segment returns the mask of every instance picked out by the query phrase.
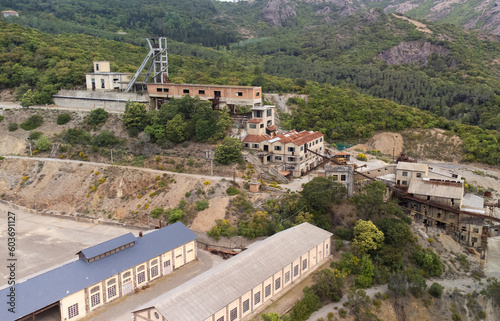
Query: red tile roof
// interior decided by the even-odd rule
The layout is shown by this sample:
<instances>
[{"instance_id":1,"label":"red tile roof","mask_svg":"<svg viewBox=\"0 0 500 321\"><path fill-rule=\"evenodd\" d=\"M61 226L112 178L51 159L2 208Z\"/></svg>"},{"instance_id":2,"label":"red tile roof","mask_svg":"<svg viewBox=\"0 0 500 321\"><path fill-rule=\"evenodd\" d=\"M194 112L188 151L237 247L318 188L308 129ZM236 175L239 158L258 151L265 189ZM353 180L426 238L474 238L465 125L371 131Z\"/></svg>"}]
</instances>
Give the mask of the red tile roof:
<instances>
[{"instance_id":1,"label":"red tile roof","mask_svg":"<svg viewBox=\"0 0 500 321\"><path fill-rule=\"evenodd\" d=\"M278 130L278 126L274 125L270 125L272 126L268 126L267 129L267 130L272 131Z\"/></svg>"},{"instance_id":2,"label":"red tile roof","mask_svg":"<svg viewBox=\"0 0 500 321\"><path fill-rule=\"evenodd\" d=\"M297 145L302 145L324 136L321 132L305 131L298 132L296 131L289 131L289 132L282 134L277 135L272 139L280 138L279 141L284 144L292 142L293 143Z\"/></svg>"},{"instance_id":3,"label":"red tile roof","mask_svg":"<svg viewBox=\"0 0 500 321\"><path fill-rule=\"evenodd\" d=\"M247 122L252 123L259 123L263 122L263 119L259 118L252 118Z\"/></svg>"},{"instance_id":4,"label":"red tile roof","mask_svg":"<svg viewBox=\"0 0 500 321\"><path fill-rule=\"evenodd\" d=\"M258 142L259 143L263 141L271 139L272 138L268 135L247 135L243 140L243 142L256 143Z\"/></svg>"}]
</instances>

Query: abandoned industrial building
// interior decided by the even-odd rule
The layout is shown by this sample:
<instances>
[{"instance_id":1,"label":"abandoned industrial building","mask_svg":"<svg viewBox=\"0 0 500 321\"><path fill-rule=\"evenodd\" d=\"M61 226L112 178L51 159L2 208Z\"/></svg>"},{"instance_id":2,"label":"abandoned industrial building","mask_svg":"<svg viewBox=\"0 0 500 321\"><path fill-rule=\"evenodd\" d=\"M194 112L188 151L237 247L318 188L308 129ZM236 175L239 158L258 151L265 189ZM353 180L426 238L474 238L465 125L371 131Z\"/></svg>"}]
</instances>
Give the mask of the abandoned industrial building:
<instances>
[{"instance_id":1,"label":"abandoned industrial building","mask_svg":"<svg viewBox=\"0 0 500 321\"><path fill-rule=\"evenodd\" d=\"M146 304L133 312L135 321L175 321L179 320L200 321L232 321L247 320L259 313L271 299L275 300L287 290L297 281L312 271L330 256L332 234L308 223L304 223L278 233L266 239L250 245L247 250L196 277Z\"/></svg>"},{"instance_id":2,"label":"abandoned industrial building","mask_svg":"<svg viewBox=\"0 0 500 321\"><path fill-rule=\"evenodd\" d=\"M60 320L79 320L94 310L147 284L151 281L169 273L194 260L197 256L196 237L186 226L179 222L172 225L136 237L131 233L126 234L83 250L77 253L79 258L55 267L48 271L37 275L30 276L16 284L17 301L16 314L9 312L5 309L0 311L0 320L5 321L35 319L36 315L50 309L60 313ZM9 292L9 288L5 288L0 291L0 295L5 298Z\"/></svg>"}]
</instances>

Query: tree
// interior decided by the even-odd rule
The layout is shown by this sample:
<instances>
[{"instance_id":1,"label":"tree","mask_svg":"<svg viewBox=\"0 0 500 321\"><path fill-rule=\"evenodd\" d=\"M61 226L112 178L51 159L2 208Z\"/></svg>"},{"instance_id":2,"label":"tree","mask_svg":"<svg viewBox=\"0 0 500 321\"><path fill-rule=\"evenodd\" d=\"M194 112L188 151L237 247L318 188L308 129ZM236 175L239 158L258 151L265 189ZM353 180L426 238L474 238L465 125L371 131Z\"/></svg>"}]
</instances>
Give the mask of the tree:
<instances>
[{"instance_id":1,"label":"tree","mask_svg":"<svg viewBox=\"0 0 500 321\"><path fill-rule=\"evenodd\" d=\"M36 146L38 150L42 151L46 151L51 149L52 147L52 145L47 137L43 136L40 137L40 138L36 140Z\"/></svg>"},{"instance_id":2,"label":"tree","mask_svg":"<svg viewBox=\"0 0 500 321\"><path fill-rule=\"evenodd\" d=\"M177 208L170 211L169 214L168 220L170 224L177 222L182 220L184 213L181 209L177 209Z\"/></svg>"},{"instance_id":3,"label":"tree","mask_svg":"<svg viewBox=\"0 0 500 321\"><path fill-rule=\"evenodd\" d=\"M91 111L88 116L87 120L87 124L96 126L105 123L109 115L109 113L102 108L98 108Z\"/></svg>"},{"instance_id":4,"label":"tree","mask_svg":"<svg viewBox=\"0 0 500 321\"><path fill-rule=\"evenodd\" d=\"M216 147L214 156L216 161L221 164L227 165L237 161L241 158L241 152L242 148L240 139L227 137L223 139L221 144Z\"/></svg>"},{"instance_id":5,"label":"tree","mask_svg":"<svg viewBox=\"0 0 500 321\"><path fill-rule=\"evenodd\" d=\"M440 257L430 248L426 248L428 249L423 249L415 252L413 257L416 262L422 269L423 273L425 277L440 277L443 271L443 266Z\"/></svg>"},{"instance_id":6,"label":"tree","mask_svg":"<svg viewBox=\"0 0 500 321\"><path fill-rule=\"evenodd\" d=\"M63 114L59 114L57 118L57 124L59 125L63 125L67 123L71 120L71 117L69 113L61 113Z\"/></svg>"},{"instance_id":7,"label":"tree","mask_svg":"<svg viewBox=\"0 0 500 321\"><path fill-rule=\"evenodd\" d=\"M145 105L140 103L128 101L125 106L125 110L122 117L122 121L124 125L127 129L137 129L141 131L146 127L146 115L147 113Z\"/></svg>"},{"instance_id":8,"label":"tree","mask_svg":"<svg viewBox=\"0 0 500 321\"><path fill-rule=\"evenodd\" d=\"M372 286L373 282L374 270L374 266L369 256L368 255L364 255L361 260L361 274L355 279L355 283L357 287L362 288L369 288Z\"/></svg>"},{"instance_id":9,"label":"tree","mask_svg":"<svg viewBox=\"0 0 500 321\"><path fill-rule=\"evenodd\" d=\"M500 306L500 282L495 278L489 278L486 280L490 283L487 285L486 292L487 296L492 299L493 304L496 306Z\"/></svg>"},{"instance_id":10,"label":"tree","mask_svg":"<svg viewBox=\"0 0 500 321\"><path fill-rule=\"evenodd\" d=\"M178 114L171 120L167 122L166 127L166 135L169 140L173 142L178 143L184 141L186 138L186 134L187 124L184 120L183 122L182 115Z\"/></svg>"},{"instance_id":11,"label":"tree","mask_svg":"<svg viewBox=\"0 0 500 321\"><path fill-rule=\"evenodd\" d=\"M270 313L268 314L262 314L261 316L263 321L284 321L283 319L279 317L279 314L275 313Z\"/></svg>"},{"instance_id":12,"label":"tree","mask_svg":"<svg viewBox=\"0 0 500 321\"><path fill-rule=\"evenodd\" d=\"M388 289L393 292L394 296L397 298L407 295L406 294L408 280L407 282L407 276L401 271L397 272L390 275L388 285Z\"/></svg>"},{"instance_id":13,"label":"tree","mask_svg":"<svg viewBox=\"0 0 500 321\"><path fill-rule=\"evenodd\" d=\"M343 184L333 181L333 178L315 177L311 181L305 184L301 193L310 208L316 211L324 213L334 204L339 204L347 193L347 189Z\"/></svg>"},{"instance_id":14,"label":"tree","mask_svg":"<svg viewBox=\"0 0 500 321\"><path fill-rule=\"evenodd\" d=\"M304 298L298 301L293 308L290 315L292 320L297 321L304 321L308 319L312 312L318 310L320 303L320 299L310 288L306 287L303 290L304 294Z\"/></svg>"},{"instance_id":15,"label":"tree","mask_svg":"<svg viewBox=\"0 0 500 321\"><path fill-rule=\"evenodd\" d=\"M384 234L380 231L377 228L371 221L358 220L355 225L354 230L354 235L353 246L358 249L362 253L368 253L374 251L378 249L383 245L384 239Z\"/></svg>"},{"instance_id":16,"label":"tree","mask_svg":"<svg viewBox=\"0 0 500 321\"><path fill-rule=\"evenodd\" d=\"M417 298L421 296L427 288L427 285L425 280L419 270L408 270L407 272L408 288L409 292L415 296Z\"/></svg>"},{"instance_id":17,"label":"tree","mask_svg":"<svg viewBox=\"0 0 500 321\"><path fill-rule=\"evenodd\" d=\"M386 187L385 184L379 181L377 181L369 184L366 184L363 188L362 193L354 196L354 202L356 206L357 210L359 214L364 214L366 218L371 218L375 214L379 213L384 204L384 200L383 198L386 191Z\"/></svg>"},{"instance_id":18,"label":"tree","mask_svg":"<svg viewBox=\"0 0 500 321\"><path fill-rule=\"evenodd\" d=\"M20 103L22 107L27 107L32 106L37 104L35 94L30 88L29 90L25 92L22 96Z\"/></svg>"},{"instance_id":19,"label":"tree","mask_svg":"<svg viewBox=\"0 0 500 321\"><path fill-rule=\"evenodd\" d=\"M311 288L316 295L321 299L326 299L331 300L334 302L338 302L342 297L342 289L344 276L337 270L324 269L315 273L312 275L314 284Z\"/></svg>"},{"instance_id":20,"label":"tree","mask_svg":"<svg viewBox=\"0 0 500 321\"><path fill-rule=\"evenodd\" d=\"M438 283L434 282L430 287L428 291L428 293L432 296L436 298L441 298L441 295L442 297L444 287L442 286Z\"/></svg>"},{"instance_id":21,"label":"tree","mask_svg":"<svg viewBox=\"0 0 500 321\"><path fill-rule=\"evenodd\" d=\"M93 144L97 146L104 147L108 147L116 145L119 141L116 137L113 132L106 130L104 130L94 137Z\"/></svg>"}]
</instances>

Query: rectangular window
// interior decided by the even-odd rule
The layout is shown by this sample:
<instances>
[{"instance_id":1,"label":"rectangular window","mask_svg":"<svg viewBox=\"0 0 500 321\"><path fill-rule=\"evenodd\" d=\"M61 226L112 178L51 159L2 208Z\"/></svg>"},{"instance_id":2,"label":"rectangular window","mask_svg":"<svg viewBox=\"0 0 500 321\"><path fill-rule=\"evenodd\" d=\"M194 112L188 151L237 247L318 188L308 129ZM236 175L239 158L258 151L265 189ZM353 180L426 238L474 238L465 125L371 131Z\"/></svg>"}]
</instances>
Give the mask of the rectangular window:
<instances>
[{"instance_id":1,"label":"rectangular window","mask_svg":"<svg viewBox=\"0 0 500 321\"><path fill-rule=\"evenodd\" d=\"M200 90L199 89L198 94L203 95L205 95L205 90Z\"/></svg>"},{"instance_id":2,"label":"rectangular window","mask_svg":"<svg viewBox=\"0 0 500 321\"><path fill-rule=\"evenodd\" d=\"M188 89L183 89L183 94L189 94L190 92L190 90Z\"/></svg>"},{"instance_id":3,"label":"rectangular window","mask_svg":"<svg viewBox=\"0 0 500 321\"><path fill-rule=\"evenodd\" d=\"M301 146L300 149L300 151L303 151L304 147L305 146Z\"/></svg>"},{"instance_id":4,"label":"rectangular window","mask_svg":"<svg viewBox=\"0 0 500 321\"><path fill-rule=\"evenodd\" d=\"M281 286L281 278L277 278L275 281L275 290L278 290Z\"/></svg>"},{"instance_id":5,"label":"rectangular window","mask_svg":"<svg viewBox=\"0 0 500 321\"><path fill-rule=\"evenodd\" d=\"M316 140L316 144L318 144L318 140Z\"/></svg>"},{"instance_id":6,"label":"rectangular window","mask_svg":"<svg viewBox=\"0 0 500 321\"><path fill-rule=\"evenodd\" d=\"M70 318L70 319L76 316L78 316L79 312L78 307L78 303L75 304L68 307L68 318Z\"/></svg>"},{"instance_id":7,"label":"rectangular window","mask_svg":"<svg viewBox=\"0 0 500 321\"><path fill-rule=\"evenodd\" d=\"M260 124L260 128L264 128L264 124Z\"/></svg>"},{"instance_id":8,"label":"rectangular window","mask_svg":"<svg viewBox=\"0 0 500 321\"><path fill-rule=\"evenodd\" d=\"M455 219L455 215L449 215L449 219Z\"/></svg>"},{"instance_id":9,"label":"rectangular window","mask_svg":"<svg viewBox=\"0 0 500 321\"><path fill-rule=\"evenodd\" d=\"M255 124L249 124L249 128L254 129L258 128L257 127L257 125Z\"/></svg>"},{"instance_id":10,"label":"rectangular window","mask_svg":"<svg viewBox=\"0 0 500 321\"><path fill-rule=\"evenodd\" d=\"M323 138L320 138L320 142L324 141L323 140Z\"/></svg>"},{"instance_id":11,"label":"rectangular window","mask_svg":"<svg viewBox=\"0 0 500 321\"><path fill-rule=\"evenodd\" d=\"M138 272L137 279L138 284L144 283L146 279L145 277L145 273L144 271L139 273Z\"/></svg>"},{"instance_id":12,"label":"rectangular window","mask_svg":"<svg viewBox=\"0 0 500 321\"><path fill-rule=\"evenodd\" d=\"M275 156L275 160L277 160L281 161L282 159L282 157L280 156Z\"/></svg>"},{"instance_id":13,"label":"rectangular window","mask_svg":"<svg viewBox=\"0 0 500 321\"><path fill-rule=\"evenodd\" d=\"M91 307L93 307L99 305L101 301L100 298L100 293L96 293L91 296Z\"/></svg>"},{"instance_id":14,"label":"rectangular window","mask_svg":"<svg viewBox=\"0 0 500 321\"><path fill-rule=\"evenodd\" d=\"M417 178L421 178L422 177L422 173L416 173L416 176Z\"/></svg>"},{"instance_id":15,"label":"rectangular window","mask_svg":"<svg viewBox=\"0 0 500 321\"><path fill-rule=\"evenodd\" d=\"M290 271L287 271L285 274L285 283L289 282L290 280Z\"/></svg>"},{"instance_id":16,"label":"rectangular window","mask_svg":"<svg viewBox=\"0 0 500 321\"><path fill-rule=\"evenodd\" d=\"M427 196L427 201L430 201L431 200L431 196ZM403 186L404 184L405 186L404 182L405 182L407 181L403 181Z\"/></svg>"},{"instance_id":17,"label":"rectangular window","mask_svg":"<svg viewBox=\"0 0 500 321\"><path fill-rule=\"evenodd\" d=\"M248 148L249 146L249 144L248 143L244 143L244 147Z\"/></svg>"},{"instance_id":18,"label":"rectangular window","mask_svg":"<svg viewBox=\"0 0 500 321\"><path fill-rule=\"evenodd\" d=\"M265 297L266 297L270 296L271 292L271 286L270 284L266 286L265 289Z\"/></svg>"},{"instance_id":19,"label":"rectangular window","mask_svg":"<svg viewBox=\"0 0 500 321\"><path fill-rule=\"evenodd\" d=\"M244 301L242 305L242 312L244 313L248 311L249 309L249 299L248 299Z\"/></svg>"},{"instance_id":20,"label":"rectangular window","mask_svg":"<svg viewBox=\"0 0 500 321\"><path fill-rule=\"evenodd\" d=\"M260 92L256 92L256 97L259 97L260 96Z\"/></svg>"},{"instance_id":21,"label":"rectangular window","mask_svg":"<svg viewBox=\"0 0 500 321\"><path fill-rule=\"evenodd\" d=\"M259 144L253 144L252 147L255 148L259 148Z\"/></svg>"},{"instance_id":22,"label":"rectangular window","mask_svg":"<svg viewBox=\"0 0 500 321\"><path fill-rule=\"evenodd\" d=\"M403 176L407 177L408 176L408 172L404 172L403 170L402 175Z\"/></svg>"},{"instance_id":23,"label":"rectangular window","mask_svg":"<svg viewBox=\"0 0 500 321\"><path fill-rule=\"evenodd\" d=\"M281 146L274 146L274 150L277 151L281 151Z\"/></svg>"},{"instance_id":24,"label":"rectangular window","mask_svg":"<svg viewBox=\"0 0 500 321\"><path fill-rule=\"evenodd\" d=\"M479 229L477 228L473 228L473 232L475 233L479 233Z\"/></svg>"},{"instance_id":25,"label":"rectangular window","mask_svg":"<svg viewBox=\"0 0 500 321\"><path fill-rule=\"evenodd\" d=\"M216 320L219 321L224 321L224 316L223 316L218 319Z\"/></svg>"},{"instance_id":26,"label":"rectangular window","mask_svg":"<svg viewBox=\"0 0 500 321\"><path fill-rule=\"evenodd\" d=\"M156 88L157 92L162 92L162 88L157 88L157 90Z\"/></svg>"},{"instance_id":27,"label":"rectangular window","mask_svg":"<svg viewBox=\"0 0 500 321\"><path fill-rule=\"evenodd\" d=\"M116 290L116 285L112 285L114 286L108 287L107 292L108 295L108 299L112 298L117 295Z\"/></svg>"},{"instance_id":28,"label":"rectangular window","mask_svg":"<svg viewBox=\"0 0 500 321\"><path fill-rule=\"evenodd\" d=\"M294 162L295 160L295 158L293 157L288 157L288 161L290 162Z\"/></svg>"},{"instance_id":29,"label":"rectangular window","mask_svg":"<svg viewBox=\"0 0 500 321\"><path fill-rule=\"evenodd\" d=\"M105 87L105 80L103 79L101 79L101 88L104 89Z\"/></svg>"},{"instance_id":30,"label":"rectangular window","mask_svg":"<svg viewBox=\"0 0 500 321\"><path fill-rule=\"evenodd\" d=\"M96 66L96 71L99 71L99 64L94 65Z\"/></svg>"},{"instance_id":31,"label":"rectangular window","mask_svg":"<svg viewBox=\"0 0 500 321\"><path fill-rule=\"evenodd\" d=\"M235 308L231 310L230 313L230 321L233 321L237 319L237 308Z\"/></svg>"},{"instance_id":32,"label":"rectangular window","mask_svg":"<svg viewBox=\"0 0 500 321\"><path fill-rule=\"evenodd\" d=\"M305 270L307 267L307 259L304 259L303 261L303 265L302 269Z\"/></svg>"},{"instance_id":33,"label":"rectangular window","mask_svg":"<svg viewBox=\"0 0 500 321\"><path fill-rule=\"evenodd\" d=\"M260 295L260 291L254 294L254 306L258 304L259 303L260 303L261 296Z\"/></svg>"},{"instance_id":34,"label":"rectangular window","mask_svg":"<svg viewBox=\"0 0 500 321\"><path fill-rule=\"evenodd\" d=\"M163 92L169 93L167 92L169 92L169 88L163 88Z\"/></svg>"},{"instance_id":35,"label":"rectangular window","mask_svg":"<svg viewBox=\"0 0 500 321\"><path fill-rule=\"evenodd\" d=\"M151 268L151 278L153 278L157 276L158 276L158 271L159 273L158 267L157 265Z\"/></svg>"},{"instance_id":36,"label":"rectangular window","mask_svg":"<svg viewBox=\"0 0 500 321\"><path fill-rule=\"evenodd\" d=\"M288 152L295 152L295 148L293 147L288 147Z\"/></svg>"},{"instance_id":37,"label":"rectangular window","mask_svg":"<svg viewBox=\"0 0 500 321\"><path fill-rule=\"evenodd\" d=\"M403 183L401 184L406 186L407 185L407 181L405 180L404 180L401 182Z\"/></svg>"},{"instance_id":38,"label":"rectangular window","mask_svg":"<svg viewBox=\"0 0 500 321\"><path fill-rule=\"evenodd\" d=\"M341 181L346 181L346 176L347 175L343 174L341 176Z\"/></svg>"},{"instance_id":39,"label":"rectangular window","mask_svg":"<svg viewBox=\"0 0 500 321\"><path fill-rule=\"evenodd\" d=\"M476 237L472 237L472 242L474 242L474 243L478 241L478 239Z\"/></svg>"},{"instance_id":40,"label":"rectangular window","mask_svg":"<svg viewBox=\"0 0 500 321\"><path fill-rule=\"evenodd\" d=\"M298 275L299 271L299 265L296 265L294 268L294 277Z\"/></svg>"},{"instance_id":41,"label":"rectangular window","mask_svg":"<svg viewBox=\"0 0 500 321\"><path fill-rule=\"evenodd\" d=\"M267 111L267 116L270 117L272 116L272 111L273 110L269 109Z\"/></svg>"},{"instance_id":42,"label":"rectangular window","mask_svg":"<svg viewBox=\"0 0 500 321\"><path fill-rule=\"evenodd\" d=\"M236 96L240 97L244 95L243 94L242 92L236 92Z\"/></svg>"}]
</instances>

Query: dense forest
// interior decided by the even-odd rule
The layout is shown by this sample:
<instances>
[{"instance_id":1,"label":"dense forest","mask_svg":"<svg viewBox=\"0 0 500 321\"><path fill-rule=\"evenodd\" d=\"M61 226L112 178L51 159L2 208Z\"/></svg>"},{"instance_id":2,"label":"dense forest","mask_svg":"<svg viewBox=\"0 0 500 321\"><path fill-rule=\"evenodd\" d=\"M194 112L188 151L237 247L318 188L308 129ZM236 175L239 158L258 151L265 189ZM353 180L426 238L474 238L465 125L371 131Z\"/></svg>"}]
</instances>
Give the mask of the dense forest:
<instances>
[{"instance_id":1,"label":"dense forest","mask_svg":"<svg viewBox=\"0 0 500 321\"><path fill-rule=\"evenodd\" d=\"M119 5L112 1L104 6L99 0L86 1L74 0L56 1L8 0L4 5L21 12L20 18L0 19L0 88L16 88L16 98L21 99L29 91L30 102L51 103L51 96L60 88L72 88L84 85L84 72L91 72L92 60L110 60L114 71L133 72L146 54L143 37L147 35L165 35L169 37L169 69L171 82L262 86L265 92L296 92L310 95L309 103L292 101L298 108L283 122L292 128L321 130L331 140L370 136L376 130L400 130L410 127L432 128L437 127L453 131L465 140L465 161L479 160L497 165L500 154L498 144L500 125L500 68L496 58L500 53L500 44L479 33L466 31L453 25L426 22L427 32L419 31L412 23L377 9L373 9L350 15L343 15L334 10L319 14L315 5L301 2L294 3L295 16L281 22L281 26L272 25L263 14L266 2L225 4L204 0L154 2L147 0L131 0ZM34 26L46 32L20 26Z\"/></svg>"}]
</instances>

